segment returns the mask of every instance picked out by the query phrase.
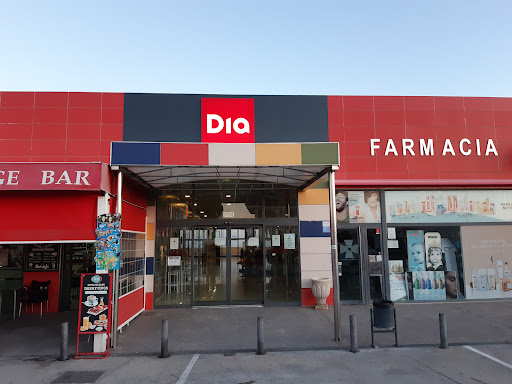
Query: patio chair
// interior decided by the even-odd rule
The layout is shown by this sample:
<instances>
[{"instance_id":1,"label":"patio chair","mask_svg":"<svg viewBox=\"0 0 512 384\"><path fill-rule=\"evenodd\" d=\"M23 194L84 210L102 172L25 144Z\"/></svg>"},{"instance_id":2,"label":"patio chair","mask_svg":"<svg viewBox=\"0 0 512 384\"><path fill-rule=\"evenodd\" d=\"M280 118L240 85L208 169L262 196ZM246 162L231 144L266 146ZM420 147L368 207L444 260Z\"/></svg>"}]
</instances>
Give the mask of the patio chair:
<instances>
[{"instance_id":1,"label":"patio chair","mask_svg":"<svg viewBox=\"0 0 512 384\"><path fill-rule=\"evenodd\" d=\"M31 295L33 303L40 303L41 306L40 315L42 319L43 302L47 301L46 302L47 310L47 314L49 310L48 297L48 290L51 280L42 282L33 280L31 286Z\"/></svg>"}]
</instances>

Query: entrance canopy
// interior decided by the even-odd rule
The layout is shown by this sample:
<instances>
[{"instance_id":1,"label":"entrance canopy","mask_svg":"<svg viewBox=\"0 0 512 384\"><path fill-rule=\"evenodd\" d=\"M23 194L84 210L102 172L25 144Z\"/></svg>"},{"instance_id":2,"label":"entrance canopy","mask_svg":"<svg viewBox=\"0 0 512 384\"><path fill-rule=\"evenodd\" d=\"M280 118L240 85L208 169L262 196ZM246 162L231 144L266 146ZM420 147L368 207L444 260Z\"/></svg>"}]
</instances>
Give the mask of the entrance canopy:
<instances>
[{"instance_id":1,"label":"entrance canopy","mask_svg":"<svg viewBox=\"0 0 512 384\"><path fill-rule=\"evenodd\" d=\"M280 184L305 189L333 168L337 169L339 162L338 143L281 143L275 144L219 143L164 143L142 142L112 142L111 165L121 166L128 172L154 188L164 188L170 185L210 180L249 180Z\"/></svg>"}]
</instances>

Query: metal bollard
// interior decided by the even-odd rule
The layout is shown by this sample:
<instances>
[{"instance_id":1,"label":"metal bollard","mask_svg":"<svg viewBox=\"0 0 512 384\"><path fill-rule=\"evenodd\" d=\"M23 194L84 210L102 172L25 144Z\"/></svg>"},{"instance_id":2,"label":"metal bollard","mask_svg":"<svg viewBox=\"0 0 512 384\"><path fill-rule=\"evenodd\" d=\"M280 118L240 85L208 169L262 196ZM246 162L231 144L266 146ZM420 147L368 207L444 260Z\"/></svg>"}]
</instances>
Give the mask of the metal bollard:
<instances>
[{"instance_id":1,"label":"metal bollard","mask_svg":"<svg viewBox=\"0 0 512 384\"><path fill-rule=\"evenodd\" d=\"M358 347L357 332L357 326L356 317L355 315L351 315L349 316L350 326L350 351L354 353L360 352L359 351Z\"/></svg>"},{"instance_id":2,"label":"metal bollard","mask_svg":"<svg viewBox=\"0 0 512 384\"><path fill-rule=\"evenodd\" d=\"M440 349L448 349L447 332L447 328L445 314L443 313L439 313L439 317L440 335Z\"/></svg>"},{"instance_id":3,"label":"metal bollard","mask_svg":"<svg viewBox=\"0 0 512 384\"><path fill-rule=\"evenodd\" d=\"M168 320L162 320L161 325L161 353L159 357L162 358L167 358L171 355L169 354L168 339Z\"/></svg>"},{"instance_id":4,"label":"metal bollard","mask_svg":"<svg viewBox=\"0 0 512 384\"><path fill-rule=\"evenodd\" d=\"M68 334L69 324L68 322L65 322L61 323L61 339L60 350L59 361L63 361L68 360Z\"/></svg>"},{"instance_id":5,"label":"metal bollard","mask_svg":"<svg viewBox=\"0 0 512 384\"><path fill-rule=\"evenodd\" d=\"M264 344L264 321L263 317L257 317L257 355L264 355L266 354Z\"/></svg>"}]
</instances>

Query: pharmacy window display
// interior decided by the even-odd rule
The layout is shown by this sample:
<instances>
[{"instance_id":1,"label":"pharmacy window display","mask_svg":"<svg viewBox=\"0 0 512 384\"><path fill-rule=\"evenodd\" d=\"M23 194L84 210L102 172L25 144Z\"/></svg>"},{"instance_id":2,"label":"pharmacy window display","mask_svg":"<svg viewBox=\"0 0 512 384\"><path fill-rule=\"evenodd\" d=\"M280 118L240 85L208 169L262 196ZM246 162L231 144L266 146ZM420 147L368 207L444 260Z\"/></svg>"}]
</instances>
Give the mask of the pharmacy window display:
<instances>
[{"instance_id":1,"label":"pharmacy window display","mask_svg":"<svg viewBox=\"0 0 512 384\"><path fill-rule=\"evenodd\" d=\"M389 273L391 301L406 300L452 300L464 298L463 263L460 236L460 227L450 226L442 227L392 227L388 228Z\"/></svg>"}]
</instances>

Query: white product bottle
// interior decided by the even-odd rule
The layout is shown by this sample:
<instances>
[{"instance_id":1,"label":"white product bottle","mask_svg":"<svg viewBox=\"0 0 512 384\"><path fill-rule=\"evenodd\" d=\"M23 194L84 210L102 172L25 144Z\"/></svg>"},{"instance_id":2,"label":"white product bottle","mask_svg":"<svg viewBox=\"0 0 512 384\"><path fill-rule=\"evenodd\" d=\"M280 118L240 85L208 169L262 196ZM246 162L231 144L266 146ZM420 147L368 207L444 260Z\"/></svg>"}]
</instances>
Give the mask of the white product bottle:
<instances>
[{"instance_id":1,"label":"white product bottle","mask_svg":"<svg viewBox=\"0 0 512 384\"><path fill-rule=\"evenodd\" d=\"M497 260L498 276L498 280L500 289L502 289L503 277L503 261L501 260Z\"/></svg>"},{"instance_id":2,"label":"white product bottle","mask_svg":"<svg viewBox=\"0 0 512 384\"><path fill-rule=\"evenodd\" d=\"M510 280L511 278L511 273L509 267L508 262L505 262L504 277L506 279Z\"/></svg>"},{"instance_id":3,"label":"white product bottle","mask_svg":"<svg viewBox=\"0 0 512 384\"><path fill-rule=\"evenodd\" d=\"M472 279L472 286L474 290L478 290L479 288L477 272L476 268L473 268Z\"/></svg>"},{"instance_id":4,"label":"white product bottle","mask_svg":"<svg viewBox=\"0 0 512 384\"><path fill-rule=\"evenodd\" d=\"M487 277L486 269L478 269L478 289L482 291L484 291L488 290Z\"/></svg>"},{"instance_id":5,"label":"white product bottle","mask_svg":"<svg viewBox=\"0 0 512 384\"><path fill-rule=\"evenodd\" d=\"M495 290L496 288L496 272L494 268L488 268L487 272L488 278L488 284L489 290Z\"/></svg>"}]
</instances>

